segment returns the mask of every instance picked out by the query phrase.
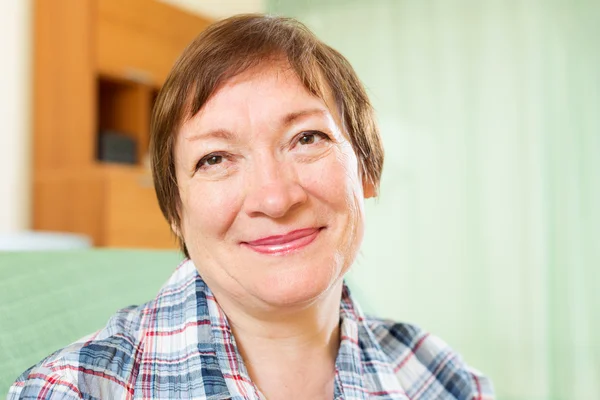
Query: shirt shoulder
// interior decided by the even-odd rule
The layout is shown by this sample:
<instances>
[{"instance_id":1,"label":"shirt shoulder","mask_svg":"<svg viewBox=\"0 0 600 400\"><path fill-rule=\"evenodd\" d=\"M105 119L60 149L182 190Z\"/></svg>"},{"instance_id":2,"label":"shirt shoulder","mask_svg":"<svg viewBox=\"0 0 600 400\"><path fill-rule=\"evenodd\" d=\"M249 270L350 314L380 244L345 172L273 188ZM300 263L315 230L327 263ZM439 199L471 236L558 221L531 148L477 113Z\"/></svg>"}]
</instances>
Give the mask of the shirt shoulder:
<instances>
[{"instance_id":1,"label":"shirt shoulder","mask_svg":"<svg viewBox=\"0 0 600 400\"><path fill-rule=\"evenodd\" d=\"M382 352L387 356L395 375L409 398L413 400L419 399L424 400L435 399L486 400L494 398L492 383L487 377L465 363L457 352L450 348L444 341L414 325L369 317L365 317L365 322Z\"/></svg>"}]
</instances>

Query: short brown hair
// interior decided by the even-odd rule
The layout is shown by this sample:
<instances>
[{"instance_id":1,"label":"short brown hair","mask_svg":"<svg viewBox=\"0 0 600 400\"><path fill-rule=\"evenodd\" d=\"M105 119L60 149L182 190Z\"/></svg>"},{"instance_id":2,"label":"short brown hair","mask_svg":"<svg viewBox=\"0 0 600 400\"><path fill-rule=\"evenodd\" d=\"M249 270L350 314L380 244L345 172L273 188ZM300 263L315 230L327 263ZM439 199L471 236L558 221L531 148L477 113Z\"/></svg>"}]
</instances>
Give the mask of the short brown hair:
<instances>
[{"instance_id":1,"label":"short brown hair","mask_svg":"<svg viewBox=\"0 0 600 400\"><path fill-rule=\"evenodd\" d=\"M185 50L176 62L159 93L152 113L150 147L151 162L154 184L161 211L172 226L180 228L180 199L175 171L174 146L176 135L182 124L197 113L221 84L240 73L263 62L278 59L286 60L309 92L325 100L326 93L331 93L338 109L345 132L348 136L359 162L361 176L377 188L382 172L384 153L373 110L365 90L349 62L337 51L320 41L306 26L294 19L257 14L237 15L215 23L201 33ZM182 236L179 242L185 255L189 257Z\"/></svg>"}]
</instances>

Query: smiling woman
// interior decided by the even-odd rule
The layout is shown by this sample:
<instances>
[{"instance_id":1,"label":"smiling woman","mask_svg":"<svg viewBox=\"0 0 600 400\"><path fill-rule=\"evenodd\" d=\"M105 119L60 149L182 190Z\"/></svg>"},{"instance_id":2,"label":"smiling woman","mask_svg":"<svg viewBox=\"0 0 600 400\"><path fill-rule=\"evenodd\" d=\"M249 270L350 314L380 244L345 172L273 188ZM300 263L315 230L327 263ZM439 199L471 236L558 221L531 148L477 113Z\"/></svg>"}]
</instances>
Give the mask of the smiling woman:
<instances>
[{"instance_id":1,"label":"smiling woman","mask_svg":"<svg viewBox=\"0 0 600 400\"><path fill-rule=\"evenodd\" d=\"M174 159L179 194L181 225L177 228L192 260L204 260L197 264L200 274L218 298L227 315L240 308L239 300L254 310L276 316L280 305L303 307L325 294L333 297L331 302L339 302L341 278L354 259L363 231L363 189L356 157L349 140L343 135L337 108L330 95L323 100L307 91L296 75L283 60L256 65L223 83L195 115L183 123L175 140ZM372 184L365 180L366 192L373 193ZM328 291L331 286L337 286L336 290Z\"/></svg>"},{"instance_id":2,"label":"smiling woman","mask_svg":"<svg viewBox=\"0 0 600 400\"><path fill-rule=\"evenodd\" d=\"M346 60L294 20L258 15L243 15L224 20L207 29L188 47L174 67L158 97L153 116L152 156L155 186L162 211L178 237L187 258L152 302L119 312L103 330L60 351L24 373L11 389L11 397L60 398L327 399L483 399L492 397L491 383L466 365L443 342L413 326L363 316L342 279L352 265L364 235L364 199L376 195L384 156L370 103L358 78Z\"/></svg>"}]
</instances>

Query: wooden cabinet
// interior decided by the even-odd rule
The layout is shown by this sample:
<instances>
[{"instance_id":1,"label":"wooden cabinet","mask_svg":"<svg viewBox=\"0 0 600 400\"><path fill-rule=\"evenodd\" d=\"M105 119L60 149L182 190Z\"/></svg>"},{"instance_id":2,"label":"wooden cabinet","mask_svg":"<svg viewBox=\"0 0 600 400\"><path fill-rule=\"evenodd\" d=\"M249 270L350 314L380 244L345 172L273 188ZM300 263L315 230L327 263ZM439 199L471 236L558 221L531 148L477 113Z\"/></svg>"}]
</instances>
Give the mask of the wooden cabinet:
<instances>
[{"instance_id":1,"label":"wooden cabinet","mask_svg":"<svg viewBox=\"0 0 600 400\"><path fill-rule=\"evenodd\" d=\"M104 74L122 76L152 84L159 84L164 81L174 61L188 43L207 25L208 21L185 13L167 5L151 0L129 0L125 1L107 0L97 0L96 19L97 24L94 34L94 42L96 49L98 71Z\"/></svg>"},{"instance_id":2,"label":"wooden cabinet","mask_svg":"<svg viewBox=\"0 0 600 400\"><path fill-rule=\"evenodd\" d=\"M175 239L161 213L156 199L151 177L147 172L135 168L128 170L114 168L109 170L106 176L104 195L104 234L105 240L103 245L113 247L172 247L176 245Z\"/></svg>"},{"instance_id":3,"label":"wooden cabinet","mask_svg":"<svg viewBox=\"0 0 600 400\"><path fill-rule=\"evenodd\" d=\"M191 14L154 0L35 0L34 23L33 182L33 229L82 233L90 236L96 246L172 248L177 245L158 207L149 171L143 162L147 157L151 108L157 93L175 60L189 42L211 23L210 19ZM104 130L119 132L135 142L137 163L131 165L105 163L98 160L99 132Z\"/></svg>"}]
</instances>

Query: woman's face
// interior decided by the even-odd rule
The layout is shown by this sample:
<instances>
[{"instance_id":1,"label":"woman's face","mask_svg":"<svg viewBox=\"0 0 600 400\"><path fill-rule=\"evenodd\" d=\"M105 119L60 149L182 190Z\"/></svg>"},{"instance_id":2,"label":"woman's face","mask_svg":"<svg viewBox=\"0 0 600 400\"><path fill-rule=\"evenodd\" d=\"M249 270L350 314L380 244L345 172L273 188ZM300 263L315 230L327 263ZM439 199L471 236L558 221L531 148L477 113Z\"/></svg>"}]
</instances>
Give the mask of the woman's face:
<instances>
[{"instance_id":1,"label":"woman's face","mask_svg":"<svg viewBox=\"0 0 600 400\"><path fill-rule=\"evenodd\" d=\"M372 187L363 185L359 175L357 159L350 143L341 128L340 118L332 101L325 102L309 93L287 65L269 65L265 64L240 74L222 85L197 114L184 123L177 136L175 148L176 172L181 200L181 224L180 233L199 272L216 296L245 306L271 309L311 304L339 282L354 260L363 236L363 197L372 193Z\"/></svg>"}]
</instances>

